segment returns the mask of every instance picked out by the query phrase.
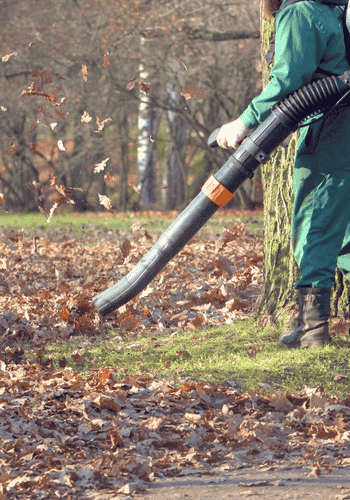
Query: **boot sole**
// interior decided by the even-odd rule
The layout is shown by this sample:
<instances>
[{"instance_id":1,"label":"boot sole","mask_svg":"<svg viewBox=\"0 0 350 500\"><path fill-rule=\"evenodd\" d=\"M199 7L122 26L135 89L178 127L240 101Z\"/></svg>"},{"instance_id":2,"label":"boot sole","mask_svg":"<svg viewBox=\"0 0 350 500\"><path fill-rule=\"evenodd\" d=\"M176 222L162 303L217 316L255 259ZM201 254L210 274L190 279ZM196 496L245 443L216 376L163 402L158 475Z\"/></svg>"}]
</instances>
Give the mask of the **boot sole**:
<instances>
[{"instance_id":1,"label":"boot sole","mask_svg":"<svg viewBox=\"0 0 350 500\"><path fill-rule=\"evenodd\" d=\"M322 346L330 343L331 339L327 340L315 340L307 342L300 342L299 344L289 345L282 342L280 342L281 345L289 349L301 348L303 349L313 347L322 347Z\"/></svg>"},{"instance_id":2,"label":"boot sole","mask_svg":"<svg viewBox=\"0 0 350 500\"><path fill-rule=\"evenodd\" d=\"M314 340L316 341L305 342L301 342L300 347L303 348L317 347L321 347L330 343L330 340L323 341L319 340L318 341Z\"/></svg>"}]
</instances>

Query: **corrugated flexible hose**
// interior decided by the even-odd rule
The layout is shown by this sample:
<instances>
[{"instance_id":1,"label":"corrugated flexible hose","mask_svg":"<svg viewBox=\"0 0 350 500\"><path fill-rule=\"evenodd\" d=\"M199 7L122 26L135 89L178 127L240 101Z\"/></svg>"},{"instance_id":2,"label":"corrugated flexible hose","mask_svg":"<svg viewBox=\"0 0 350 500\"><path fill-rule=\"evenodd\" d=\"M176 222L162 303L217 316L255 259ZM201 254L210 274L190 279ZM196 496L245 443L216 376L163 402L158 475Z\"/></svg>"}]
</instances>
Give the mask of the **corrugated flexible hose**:
<instances>
[{"instance_id":1,"label":"corrugated flexible hose","mask_svg":"<svg viewBox=\"0 0 350 500\"><path fill-rule=\"evenodd\" d=\"M319 112L324 112L339 104L349 90L350 80L350 70L339 77L333 76L318 80L300 89L287 97L277 105L271 108L271 113L268 117L242 144L215 175L210 177L198 195L166 230L154 245L130 272L117 283L95 296L92 303L102 316L107 315L129 301L141 292L167 263L174 257L211 217L220 206L224 206L233 196L233 194L248 177L252 178L257 167L262 163L266 163L270 155L289 134L297 130L302 120ZM212 147L217 146L216 139L219 128L209 136L208 143Z\"/></svg>"}]
</instances>

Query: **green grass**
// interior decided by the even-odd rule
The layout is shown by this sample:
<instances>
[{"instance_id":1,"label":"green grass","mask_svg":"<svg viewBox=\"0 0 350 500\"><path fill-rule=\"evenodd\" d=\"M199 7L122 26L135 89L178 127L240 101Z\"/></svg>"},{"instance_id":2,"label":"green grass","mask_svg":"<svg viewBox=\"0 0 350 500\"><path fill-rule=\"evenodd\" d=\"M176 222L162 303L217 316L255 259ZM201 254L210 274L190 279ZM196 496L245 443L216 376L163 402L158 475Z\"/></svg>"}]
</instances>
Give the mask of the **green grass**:
<instances>
[{"instance_id":1,"label":"green grass","mask_svg":"<svg viewBox=\"0 0 350 500\"><path fill-rule=\"evenodd\" d=\"M162 232L176 219L170 218L131 217L127 212L123 218L111 217L96 217L90 213L86 215L80 214L70 214L54 215L49 223L46 223L46 219L43 215L34 213L28 214L0 214L0 230L5 227L17 231L23 230L29 233L63 230L67 232L73 232L78 237L83 235L90 230L95 228L119 231L128 231L135 222L139 222L143 224L142 228L150 232ZM212 217L198 233L207 231L209 228L220 235L224 226L232 227L234 222L244 222L253 234L262 234L263 220L263 214L257 214L250 217L246 216L241 216L236 218L219 214Z\"/></svg>"},{"instance_id":2,"label":"green grass","mask_svg":"<svg viewBox=\"0 0 350 500\"><path fill-rule=\"evenodd\" d=\"M322 385L330 396L336 394L343 398L350 395L350 360L349 355L350 341L345 337L340 337L331 345L306 350L296 349L288 350L279 345L278 338L283 330L281 325L260 327L252 319L238 320L232 325L199 330L194 332L158 335L150 337L145 334L126 335L122 332L110 332L108 340L94 339L93 345L90 338L73 338L64 344L45 346L45 357L51 356L57 367L59 360L65 357L69 366L85 374L93 368L109 368L118 370L121 375L126 374L152 373L158 378L173 378L177 376L187 379L206 380L220 385L229 382L231 386L250 391L257 390L269 393L278 392L299 392L304 385L315 387ZM73 360L72 354L79 352L81 359L78 363ZM340 382L333 379L337 373L344 376ZM26 346L29 355L30 346Z\"/></svg>"}]
</instances>

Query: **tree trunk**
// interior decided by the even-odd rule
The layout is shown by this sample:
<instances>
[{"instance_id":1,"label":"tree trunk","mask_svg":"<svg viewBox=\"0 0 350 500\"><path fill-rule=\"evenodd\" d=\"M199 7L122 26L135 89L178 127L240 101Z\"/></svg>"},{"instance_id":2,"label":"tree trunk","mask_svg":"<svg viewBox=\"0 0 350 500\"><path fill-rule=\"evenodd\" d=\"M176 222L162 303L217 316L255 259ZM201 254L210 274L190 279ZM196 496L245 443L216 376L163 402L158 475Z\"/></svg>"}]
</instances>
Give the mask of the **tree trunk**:
<instances>
[{"instance_id":1,"label":"tree trunk","mask_svg":"<svg viewBox=\"0 0 350 500\"><path fill-rule=\"evenodd\" d=\"M154 168L156 161L156 143L153 138L156 127L156 112L152 105L151 98L140 90L140 99L138 121L138 156L137 154L139 183L138 187L141 191L141 197L140 201L147 205L155 203L155 175ZM142 63L139 67L140 73L140 77L143 81L147 81L149 77L149 73L145 69ZM144 46L144 38L141 38L141 46Z\"/></svg>"},{"instance_id":2,"label":"tree trunk","mask_svg":"<svg viewBox=\"0 0 350 500\"><path fill-rule=\"evenodd\" d=\"M184 144L188 125L173 111L168 111L167 122L168 120L168 131L171 143L170 150L168 154L167 175L168 173L167 183L168 183L166 207L168 210L181 209L187 206L189 201L187 181L188 167L185 163L184 158ZM177 90L173 90L168 84L168 91L170 95L169 103L174 108L178 105L179 97Z\"/></svg>"},{"instance_id":3,"label":"tree trunk","mask_svg":"<svg viewBox=\"0 0 350 500\"><path fill-rule=\"evenodd\" d=\"M300 272L292 251L291 240L291 220L294 197L293 190L293 172L299 131L297 129L286 151L283 147L278 147L272 155L270 161L261 168L264 197L264 262L263 289L258 311L263 317L269 316L271 322L281 321L286 325L290 324L295 317L297 309L296 305L297 291L293 288L300 278ZM265 56L269 49L269 40L273 32L273 19L264 18L263 1L260 5L260 15L262 47L262 63L263 67L262 80L263 88L268 84L270 70L273 66L274 61L268 66L265 61ZM341 272L336 271L336 283L332 298L332 314L342 318L347 314L348 306Z\"/></svg>"},{"instance_id":4,"label":"tree trunk","mask_svg":"<svg viewBox=\"0 0 350 500\"><path fill-rule=\"evenodd\" d=\"M119 202L119 209L123 211L127 210L129 198L128 195L128 184L127 184L130 167L129 154L129 127L127 111L125 104L121 111L122 115L119 124L120 143L121 151L121 158L122 168L120 185Z\"/></svg>"}]
</instances>

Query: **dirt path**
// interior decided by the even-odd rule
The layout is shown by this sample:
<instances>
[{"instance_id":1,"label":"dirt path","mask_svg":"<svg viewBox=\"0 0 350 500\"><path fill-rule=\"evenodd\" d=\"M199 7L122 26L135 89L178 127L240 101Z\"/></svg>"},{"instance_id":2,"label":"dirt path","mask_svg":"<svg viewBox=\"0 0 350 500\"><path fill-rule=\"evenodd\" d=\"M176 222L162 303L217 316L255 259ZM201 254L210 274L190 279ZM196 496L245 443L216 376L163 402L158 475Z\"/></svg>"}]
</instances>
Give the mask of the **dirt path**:
<instances>
[{"instance_id":1,"label":"dirt path","mask_svg":"<svg viewBox=\"0 0 350 500\"><path fill-rule=\"evenodd\" d=\"M259 499L302 499L306 498L327 500L332 499L341 500L350 499L350 469L346 467L333 469L329 475L314 476L311 467L297 470L284 467L278 470L262 471L250 468L226 471L218 471L213 475L209 476L183 477L159 479L148 487L146 492L136 494L134 499L157 500L225 500L242 498Z\"/></svg>"}]
</instances>

